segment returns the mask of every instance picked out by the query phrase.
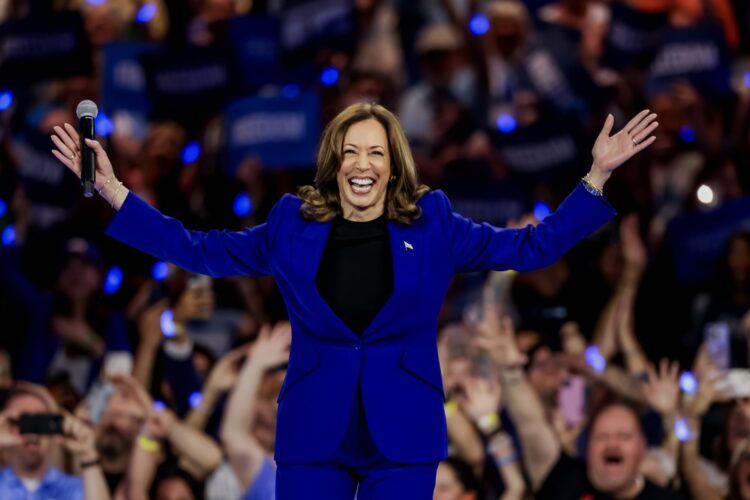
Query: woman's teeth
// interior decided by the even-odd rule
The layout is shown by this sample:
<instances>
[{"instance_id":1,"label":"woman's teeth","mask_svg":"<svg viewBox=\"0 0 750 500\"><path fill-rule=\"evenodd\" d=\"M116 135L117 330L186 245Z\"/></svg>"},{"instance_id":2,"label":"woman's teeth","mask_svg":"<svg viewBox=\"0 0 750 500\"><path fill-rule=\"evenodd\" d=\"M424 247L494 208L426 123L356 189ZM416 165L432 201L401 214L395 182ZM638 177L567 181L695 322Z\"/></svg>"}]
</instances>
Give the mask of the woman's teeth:
<instances>
[{"instance_id":1,"label":"woman's teeth","mask_svg":"<svg viewBox=\"0 0 750 500\"><path fill-rule=\"evenodd\" d=\"M356 179L356 178L349 181L353 191L357 194L366 194L371 190L374 183L373 179Z\"/></svg>"}]
</instances>

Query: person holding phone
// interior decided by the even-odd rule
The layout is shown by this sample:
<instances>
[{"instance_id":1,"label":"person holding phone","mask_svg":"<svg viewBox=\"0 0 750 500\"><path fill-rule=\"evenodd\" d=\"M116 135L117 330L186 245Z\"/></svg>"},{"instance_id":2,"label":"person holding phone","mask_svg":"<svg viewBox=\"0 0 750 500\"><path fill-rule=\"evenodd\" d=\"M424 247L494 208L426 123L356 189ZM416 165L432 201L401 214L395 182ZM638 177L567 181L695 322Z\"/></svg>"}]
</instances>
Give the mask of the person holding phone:
<instances>
[{"instance_id":1,"label":"person holding phone","mask_svg":"<svg viewBox=\"0 0 750 500\"><path fill-rule=\"evenodd\" d=\"M397 116L378 104L358 103L345 108L326 126L319 149L315 185L301 188L298 196L285 195L273 208L264 224L240 231L187 231L179 221L166 217L131 193L116 177L105 150L97 141L87 140L97 159L96 189L117 212L106 233L136 248L197 273L218 277L236 275L273 276L286 302L292 326L289 367L279 398L275 455L278 466L275 497L280 500L304 498L334 500L394 498L432 499L438 462L447 456L447 437L436 335L438 314L454 272L515 269L521 271L547 266L616 214L600 191L615 168L653 143L657 116L645 109L613 136L614 117L609 115L595 143L591 170L554 214L535 227L503 229L475 223L453 212L447 196L418 183L415 163ZM80 176L80 139L73 126L55 127L53 155Z\"/></svg>"},{"instance_id":2,"label":"person holding phone","mask_svg":"<svg viewBox=\"0 0 750 500\"><path fill-rule=\"evenodd\" d=\"M110 498L95 445L94 431L87 424L71 415L59 413L53 398L43 387L28 383L19 383L10 390L3 410L0 414L0 447L7 466L0 470L0 498L11 500L16 499L42 499L55 498L97 500L106 500ZM80 477L66 474L51 465L52 448L55 441L61 442L74 458L74 462L80 473Z\"/></svg>"}]
</instances>

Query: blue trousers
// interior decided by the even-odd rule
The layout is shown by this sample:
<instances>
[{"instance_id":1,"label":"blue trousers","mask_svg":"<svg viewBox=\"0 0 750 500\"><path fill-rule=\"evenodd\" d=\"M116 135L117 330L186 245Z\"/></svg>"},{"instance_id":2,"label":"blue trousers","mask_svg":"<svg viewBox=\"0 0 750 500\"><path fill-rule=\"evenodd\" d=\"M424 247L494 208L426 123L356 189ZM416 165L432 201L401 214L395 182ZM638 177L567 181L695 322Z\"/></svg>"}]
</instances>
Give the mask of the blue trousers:
<instances>
[{"instance_id":1,"label":"blue trousers","mask_svg":"<svg viewBox=\"0 0 750 500\"><path fill-rule=\"evenodd\" d=\"M276 500L383 500L432 500L438 463L416 464L395 462L388 459L377 449L368 427L359 388L354 399L346 432L341 444L333 456L324 461L308 463L278 463L276 478Z\"/></svg>"}]
</instances>

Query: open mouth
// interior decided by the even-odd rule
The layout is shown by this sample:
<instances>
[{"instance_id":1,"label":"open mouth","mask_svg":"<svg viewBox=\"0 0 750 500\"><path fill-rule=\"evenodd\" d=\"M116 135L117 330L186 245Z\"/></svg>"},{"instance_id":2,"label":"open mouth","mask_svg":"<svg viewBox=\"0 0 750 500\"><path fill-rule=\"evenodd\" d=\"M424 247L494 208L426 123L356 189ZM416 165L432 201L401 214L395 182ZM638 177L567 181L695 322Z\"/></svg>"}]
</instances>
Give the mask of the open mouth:
<instances>
[{"instance_id":1,"label":"open mouth","mask_svg":"<svg viewBox=\"0 0 750 500\"><path fill-rule=\"evenodd\" d=\"M359 177L355 177L348 180L352 190L356 194L365 194L369 193L372 189L374 185L374 180L371 178Z\"/></svg>"},{"instance_id":2,"label":"open mouth","mask_svg":"<svg viewBox=\"0 0 750 500\"><path fill-rule=\"evenodd\" d=\"M616 453L609 453L604 455L604 460L605 464L609 466L617 466L623 464L623 458L620 454Z\"/></svg>"}]
</instances>

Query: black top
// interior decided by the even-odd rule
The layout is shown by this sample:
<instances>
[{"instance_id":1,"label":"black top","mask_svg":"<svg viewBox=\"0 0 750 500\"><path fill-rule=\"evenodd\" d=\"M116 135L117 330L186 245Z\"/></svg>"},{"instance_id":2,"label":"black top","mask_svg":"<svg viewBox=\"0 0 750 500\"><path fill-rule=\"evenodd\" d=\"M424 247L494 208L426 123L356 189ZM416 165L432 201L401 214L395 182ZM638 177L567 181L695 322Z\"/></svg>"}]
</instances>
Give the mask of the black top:
<instances>
[{"instance_id":1,"label":"black top","mask_svg":"<svg viewBox=\"0 0 750 500\"><path fill-rule=\"evenodd\" d=\"M330 307L352 331L361 335L389 298L393 290L393 268L387 226L387 219L385 215L374 220L366 222L349 221L339 217L334 220L316 276L316 286L320 294Z\"/></svg>"},{"instance_id":2,"label":"black top","mask_svg":"<svg viewBox=\"0 0 750 500\"><path fill-rule=\"evenodd\" d=\"M586 471L586 463L582 460L572 458L562 453L559 459L545 480L540 490L534 497L540 500L614 500L611 496L596 489L589 481ZM661 487L645 479L643 488L635 498L637 500L682 500L684 496L673 490Z\"/></svg>"}]
</instances>

